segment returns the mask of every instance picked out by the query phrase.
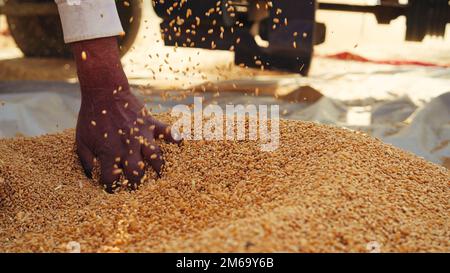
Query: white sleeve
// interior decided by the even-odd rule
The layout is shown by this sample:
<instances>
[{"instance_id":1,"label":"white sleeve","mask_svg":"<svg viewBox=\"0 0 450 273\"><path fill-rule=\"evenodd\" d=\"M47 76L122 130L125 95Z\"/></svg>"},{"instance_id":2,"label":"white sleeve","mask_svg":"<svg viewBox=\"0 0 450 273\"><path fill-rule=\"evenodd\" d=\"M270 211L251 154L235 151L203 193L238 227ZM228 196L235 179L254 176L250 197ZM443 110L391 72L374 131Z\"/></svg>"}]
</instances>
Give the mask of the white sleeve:
<instances>
[{"instance_id":1,"label":"white sleeve","mask_svg":"<svg viewBox=\"0 0 450 273\"><path fill-rule=\"evenodd\" d=\"M64 34L65 43L69 43L84 40L106 37L116 36L122 33L123 31L114 0L55 0L58 7Z\"/></svg>"}]
</instances>

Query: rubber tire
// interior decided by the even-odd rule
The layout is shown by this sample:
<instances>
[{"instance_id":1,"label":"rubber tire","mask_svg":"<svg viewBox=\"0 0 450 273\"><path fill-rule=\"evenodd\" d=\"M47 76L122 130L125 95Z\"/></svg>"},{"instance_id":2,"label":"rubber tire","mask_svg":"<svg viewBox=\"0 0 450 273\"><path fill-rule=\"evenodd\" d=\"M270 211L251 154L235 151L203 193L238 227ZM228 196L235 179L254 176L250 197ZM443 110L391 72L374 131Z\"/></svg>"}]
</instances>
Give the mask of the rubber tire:
<instances>
[{"instance_id":1,"label":"rubber tire","mask_svg":"<svg viewBox=\"0 0 450 273\"><path fill-rule=\"evenodd\" d=\"M17 16L7 16L7 23L12 36L18 46L26 57L44 57L71 58L71 53L70 48L64 44L62 26L58 15L52 15L48 16L29 16L25 17ZM117 6L122 25L126 35L118 40L121 47L121 55L123 56L131 47L138 33L142 12L140 0L131 0L129 8L122 5ZM29 2L43 2L40 0L9 0L8 2L20 3ZM131 15L133 18L133 22L129 23ZM44 0L47 2L52 2L55 0Z\"/></svg>"},{"instance_id":2,"label":"rubber tire","mask_svg":"<svg viewBox=\"0 0 450 273\"><path fill-rule=\"evenodd\" d=\"M303 47L303 49L293 54L283 51L276 52L260 48L256 44L253 37L248 33L239 33L241 39L240 44L235 46L235 64L238 65L244 64L246 66L256 68L260 68L260 66L255 64L255 55L265 65L264 68L270 70L277 70L298 73L304 76L308 75L312 63L315 41L320 39L313 38L311 44L307 47ZM311 20L315 21L317 8L317 1L309 2L309 3L305 2L297 3L294 4L306 5L308 8L303 10L303 15L302 19ZM265 40L269 40L270 30L273 23L274 15L262 21L260 37ZM288 10L290 18L296 18L296 9L286 9L283 5L284 10ZM312 32L312 37L321 34L316 32L319 24L315 23ZM280 1L277 3L283 3L289 8L289 1L284 2ZM323 36L325 33L321 33Z\"/></svg>"}]
</instances>

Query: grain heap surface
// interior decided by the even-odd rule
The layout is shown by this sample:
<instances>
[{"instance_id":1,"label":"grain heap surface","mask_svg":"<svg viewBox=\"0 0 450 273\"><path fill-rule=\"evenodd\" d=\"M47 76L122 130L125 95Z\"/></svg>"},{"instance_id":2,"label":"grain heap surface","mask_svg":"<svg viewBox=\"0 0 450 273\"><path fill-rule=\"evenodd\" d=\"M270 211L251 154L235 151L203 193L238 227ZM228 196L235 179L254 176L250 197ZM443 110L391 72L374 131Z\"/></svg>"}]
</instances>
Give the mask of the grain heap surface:
<instances>
[{"instance_id":1,"label":"grain heap surface","mask_svg":"<svg viewBox=\"0 0 450 273\"><path fill-rule=\"evenodd\" d=\"M281 136L279 149L269 153L259 151L259 143L250 141L224 142L187 141L182 147L163 145L167 164L163 178L156 181L150 178L136 193L122 192L112 195L104 193L97 183L84 177L74 151L74 131L34 138L19 138L0 141L0 251L67 251L78 243L82 252L111 251L252 251L277 251L300 252L323 251L367 251L367 247L376 244L381 252L402 251L450 251L450 186L450 171L387 145L363 134L317 124L293 121L282 121L280 125Z\"/></svg>"}]
</instances>

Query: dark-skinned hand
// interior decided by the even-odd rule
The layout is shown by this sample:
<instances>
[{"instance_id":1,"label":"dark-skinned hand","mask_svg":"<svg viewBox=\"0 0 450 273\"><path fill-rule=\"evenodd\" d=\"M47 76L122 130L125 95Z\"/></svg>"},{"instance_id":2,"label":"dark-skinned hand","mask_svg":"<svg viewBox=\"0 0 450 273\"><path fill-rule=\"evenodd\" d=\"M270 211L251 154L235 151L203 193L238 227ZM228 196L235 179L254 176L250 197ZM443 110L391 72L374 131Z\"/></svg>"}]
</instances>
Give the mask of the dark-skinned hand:
<instances>
[{"instance_id":1,"label":"dark-skinned hand","mask_svg":"<svg viewBox=\"0 0 450 273\"><path fill-rule=\"evenodd\" d=\"M155 140L160 139L170 143L180 144L180 141L173 138L169 126L158 121L152 117L144 106L130 91L127 79L121 66L116 37L110 37L78 42L71 45L76 62L82 97L76 130L76 145L79 158L86 175L91 178L95 159L99 160L101 173L100 180L107 192L112 193L121 186L126 186L132 189L136 189L144 176L146 167L150 166L160 177L164 161L162 153ZM123 183L119 184L122 174L124 176Z\"/></svg>"}]
</instances>

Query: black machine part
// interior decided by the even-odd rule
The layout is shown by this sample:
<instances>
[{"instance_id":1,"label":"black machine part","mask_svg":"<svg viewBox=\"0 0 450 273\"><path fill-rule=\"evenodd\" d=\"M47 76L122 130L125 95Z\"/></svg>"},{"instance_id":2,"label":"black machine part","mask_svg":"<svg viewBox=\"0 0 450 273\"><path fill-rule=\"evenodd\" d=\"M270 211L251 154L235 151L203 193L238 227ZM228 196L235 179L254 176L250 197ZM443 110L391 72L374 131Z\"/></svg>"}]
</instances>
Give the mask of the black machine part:
<instances>
[{"instance_id":1,"label":"black machine part","mask_svg":"<svg viewBox=\"0 0 450 273\"><path fill-rule=\"evenodd\" d=\"M380 4L371 6L353 5L334 3L319 3L319 9L338 11L356 12L373 13L380 24L388 24L393 20L401 16L406 16L406 31L405 40L410 41L414 41L421 42L427 35L437 37L445 37L446 26L450 21L450 1L446 0L408 0L408 4L401 4L399 0L380 0Z\"/></svg>"},{"instance_id":2,"label":"black machine part","mask_svg":"<svg viewBox=\"0 0 450 273\"><path fill-rule=\"evenodd\" d=\"M410 10L408 8L406 34L406 40L413 41L422 41L426 35L441 37L445 36L447 22L450 22L450 15L449 0L409 0Z\"/></svg>"},{"instance_id":3,"label":"black machine part","mask_svg":"<svg viewBox=\"0 0 450 273\"><path fill-rule=\"evenodd\" d=\"M26 57L59 57L66 58L72 56L69 47L64 44L61 24L56 5L53 0L8 0L5 5L8 25L11 33L17 45ZM121 52L123 56L134 42L138 31L141 17L141 0L131 0L129 6L126 6L120 1L116 3L121 22L126 35L118 39L121 47ZM133 18L132 22L129 21L132 16Z\"/></svg>"},{"instance_id":4,"label":"black machine part","mask_svg":"<svg viewBox=\"0 0 450 273\"><path fill-rule=\"evenodd\" d=\"M266 69L288 70L306 75L309 69L313 52L313 46L323 42L325 37L325 25L315 22L316 1L279 1L251 0L229 0L224 2L212 0L189 1L179 5L180 1L174 0L166 0L162 2L154 0L153 5L158 16L162 18L161 29L162 35L166 45L213 49L231 50L235 52L235 64Z\"/></svg>"},{"instance_id":5,"label":"black machine part","mask_svg":"<svg viewBox=\"0 0 450 273\"><path fill-rule=\"evenodd\" d=\"M380 24L387 24L400 16L405 16L407 21L405 39L409 41L422 41L426 35L441 37L445 35L446 25L450 20L450 8L448 0L411 0L406 4L402 4L397 0L380 0L379 4L369 6L294 0L290 1L250 0L225 0L221 1L209 0L195 0L187 1L167 0L163 1L153 0L153 5L158 16L162 18L161 31L166 45L226 50L231 49L235 51L235 63L251 67L293 71L306 75L309 69L313 52L313 46L322 43L325 39L325 25L315 22L315 13L317 9L352 12L373 13Z\"/></svg>"}]
</instances>

